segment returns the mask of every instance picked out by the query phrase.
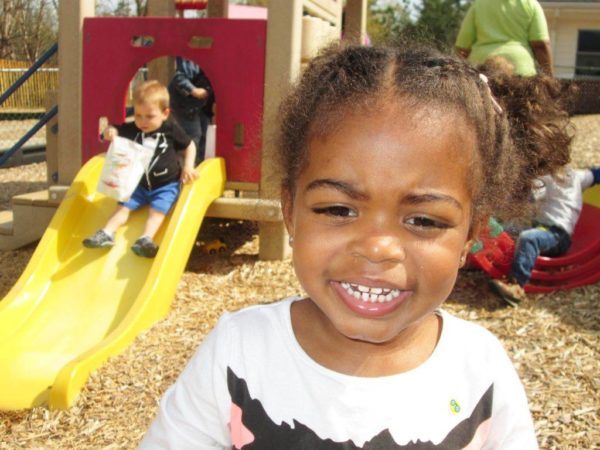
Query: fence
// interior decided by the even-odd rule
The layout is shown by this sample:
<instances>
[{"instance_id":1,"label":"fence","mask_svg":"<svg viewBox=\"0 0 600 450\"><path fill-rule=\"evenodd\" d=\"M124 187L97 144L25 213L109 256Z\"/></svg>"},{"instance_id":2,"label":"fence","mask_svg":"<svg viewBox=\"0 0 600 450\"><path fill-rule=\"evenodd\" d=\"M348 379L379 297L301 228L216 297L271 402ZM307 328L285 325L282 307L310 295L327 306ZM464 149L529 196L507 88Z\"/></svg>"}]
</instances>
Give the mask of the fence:
<instances>
[{"instance_id":1,"label":"fence","mask_svg":"<svg viewBox=\"0 0 600 450\"><path fill-rule=\"evenodd\" d=\"M571 115L582 114L600 114L600 79L574 79L572 80L564 80L565 83L575 86L575 91L569 104L569 111Z\"/></svg>"},{"instance_id":2,"label":"fence","mask_svg":"<svg viewBox=\"0 0 600 450\"><path fill-rule=\"evenodd\" d=\"M24 113L35 111L43 111L45 98L47 91L56 90L58 85L58 68L52 67L42 67L31 76L28 81L4 102L0 107L0 112L7 112L12 111ZM0 60L0 92L4 92L29 68L30 64L25 62L6 60Z\"/></svg>"}]
</instances>

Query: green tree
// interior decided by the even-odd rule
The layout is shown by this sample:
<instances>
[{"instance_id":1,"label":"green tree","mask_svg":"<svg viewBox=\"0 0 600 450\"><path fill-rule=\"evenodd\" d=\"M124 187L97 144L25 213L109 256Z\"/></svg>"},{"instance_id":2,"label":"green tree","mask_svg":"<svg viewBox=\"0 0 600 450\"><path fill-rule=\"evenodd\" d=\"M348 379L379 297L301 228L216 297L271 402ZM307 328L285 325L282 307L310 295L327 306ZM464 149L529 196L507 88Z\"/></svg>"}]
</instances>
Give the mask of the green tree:
<instances>
[{"instance_id":1,"label":"green tree","mask_svg":"<svg viewBox=\"0 0 600 450\"><path fill-rule=\"evenodd\" d=\"M48 48L57 40L58 27L56 10L53 4L48 0L0 0L0 54L0 58L33 62Z\"/></svg>"},{"instance_id":2,"label":"green tree","mask_svg":"<svg viewBox=\"0 0 600 450\"><path fill-rule=\"evenodd\" d=\"M400 44L408 42L417 42L429 44L446 51L452 49L459 28L466 11L472 0L369 0L368 32L373 43L389 42Z\"/></svg>"},{"instance_id":3,"label":"green tree","mask_svg":"<svg viewBox=\"0 0 600 450\"><path fill-rule=\"evenodd\" d=\"M147 0L117 0L116 2L108 0L97 0L96 5L96 16L145 16L147 13ZM175 0L167 0L171 2Z\"/></svg>"},{"instance_id":4,"label":"green tree","mask_svg":"<svg viewBox=\"0 0 600 450\"><path fill-rule=\"evenodd\" d=\"M407 10L405 6L399 2L374 0L369 0L368 8L367 27L367 32L373 44L378 44L396 40L406 26L410 24L410 18Z\"/></svg>"},{"instance_id":5,"label":"green tree","mask_svg":"<svg viewBox=\"0 0 600 450\"><path fill-rule=\"evenodd\" d=\"M448 51L452 49L459 29L464 16L472 0L422 0L421 4L416 6L417 17L415 21L409 25L403 30L405 34L410 36L417 40L429 43L443 50Z\"/></svg>"}]
</instances>

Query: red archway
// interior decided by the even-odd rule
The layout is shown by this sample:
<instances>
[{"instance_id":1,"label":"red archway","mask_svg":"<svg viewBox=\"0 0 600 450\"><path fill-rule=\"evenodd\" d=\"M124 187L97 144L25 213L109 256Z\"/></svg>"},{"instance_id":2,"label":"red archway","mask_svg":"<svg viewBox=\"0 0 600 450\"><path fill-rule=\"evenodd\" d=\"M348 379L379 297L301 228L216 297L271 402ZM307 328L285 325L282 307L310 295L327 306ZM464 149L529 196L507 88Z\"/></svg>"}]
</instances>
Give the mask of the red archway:
<instances>
[{"instance_id":1,"label":"red archway","mask_svg":"<svg viewBox=\"0 0 600 450\"><path fill-rule=\"evenodd\" d=\"M264 85L266 30L266 20L147 18L89 18L84 20L83 39L82 163L106 149L106 145L98 140L98 125L100 117L106 116L111 123L121 123L125 117L126 92L130 81L141 66L152 59L166 55L181 56L199 64L211 80L217 100L217 119L216 154L225 158L227 165L227 176L230 181L259 183L260 179L260 158ZM146 47L132 46L132 39L137 36L152 37L153 45ZM243 132L243 140L233 138L236 133ZM190 42L197 42L197 46L190 46Z\"/></svg>"}]
</instances>

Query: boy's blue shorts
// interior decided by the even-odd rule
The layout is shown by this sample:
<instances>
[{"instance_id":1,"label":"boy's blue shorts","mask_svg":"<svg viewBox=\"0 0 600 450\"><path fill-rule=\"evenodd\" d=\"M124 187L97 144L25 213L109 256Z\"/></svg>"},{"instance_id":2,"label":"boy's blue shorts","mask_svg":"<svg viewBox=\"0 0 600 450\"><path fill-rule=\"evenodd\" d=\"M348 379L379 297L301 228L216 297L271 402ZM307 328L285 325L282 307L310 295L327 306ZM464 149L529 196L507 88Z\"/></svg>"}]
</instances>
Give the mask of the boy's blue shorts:
<instances>
[{"instance_id":1,"label":"boy's blue shorts","mask_svg":"<svg viewBox=\"0 0 600 450\"><path fill-rule=\"evenodd\" d=\"M175 203L180 192L180 181L175 181L150 191L141 186L137 187L128 201L118 203L131 210L135 210L143 206L148 205L153 209L162 213L167 214Z\"/></svg>"}]
</instances>

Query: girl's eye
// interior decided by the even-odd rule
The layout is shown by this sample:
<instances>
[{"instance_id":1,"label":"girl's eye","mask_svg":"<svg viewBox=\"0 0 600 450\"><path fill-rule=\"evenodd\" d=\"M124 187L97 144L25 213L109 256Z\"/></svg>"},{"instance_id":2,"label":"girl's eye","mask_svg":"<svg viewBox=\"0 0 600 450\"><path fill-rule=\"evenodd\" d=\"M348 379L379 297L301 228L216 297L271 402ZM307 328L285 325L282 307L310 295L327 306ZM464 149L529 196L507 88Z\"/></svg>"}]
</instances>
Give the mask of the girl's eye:
<instances>
[{"instance_id":1,"label":"girl's eye","mask_svg":"<svg viewBox=\"0 0 600 450\"><path fill-rule=\"evenodd\" d=\"M449 228L449 225L443 222L438 221L431 218L420 216L409 218L406 222L410 225L420 228L429 229L435 228L440 229L444 229Z\"/></svg>"},{"instance_id":2,"label":"girl's eye","mask_svg":"<svg viewBox=\"0 0 600 450\"><path fill-rule=\"evenodd\" d=\"M328 216L345 218L350 217L356 217L357 215L356 211L348 207L339 205L335 205L333 206L323 207L319 207L313 208L313 212L317 214L327 215Z\"/></svg>"}]
</instances>

